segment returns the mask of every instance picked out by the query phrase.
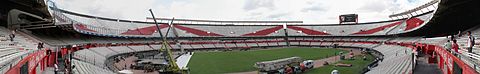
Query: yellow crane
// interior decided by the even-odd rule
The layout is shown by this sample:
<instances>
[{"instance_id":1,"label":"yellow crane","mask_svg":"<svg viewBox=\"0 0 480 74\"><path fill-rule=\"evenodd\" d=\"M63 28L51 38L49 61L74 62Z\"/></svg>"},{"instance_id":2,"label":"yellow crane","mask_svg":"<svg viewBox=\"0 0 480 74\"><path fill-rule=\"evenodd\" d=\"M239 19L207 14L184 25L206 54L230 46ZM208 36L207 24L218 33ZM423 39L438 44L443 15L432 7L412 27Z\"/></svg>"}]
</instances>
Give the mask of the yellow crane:
<instances>
[{"instance_id":1,"label":"yellow crane","mask_svg":"<svg viewBox=\"0 0 480 74\"><path fill-rule=\"evenodd\" d=\"M174 58L170 48L169 49L169 44L167 40L167 37L169 32L172 27L172 25L174 18L172 20L168 25L170 26L167 31L164 37L163 34L162 34L158 24L156 20L152 10L150 8L149 10L151 14L154 19L154 23L156 24L157 31L160 35L160 36L162 39L162 47L158 50L163 54L167 54L164 56L166 61L167 61L169 65L165 71L164 72L179 74L188 74L188 70L180 69L176 63L176 59Z\"/></svg>"}]
</instances>

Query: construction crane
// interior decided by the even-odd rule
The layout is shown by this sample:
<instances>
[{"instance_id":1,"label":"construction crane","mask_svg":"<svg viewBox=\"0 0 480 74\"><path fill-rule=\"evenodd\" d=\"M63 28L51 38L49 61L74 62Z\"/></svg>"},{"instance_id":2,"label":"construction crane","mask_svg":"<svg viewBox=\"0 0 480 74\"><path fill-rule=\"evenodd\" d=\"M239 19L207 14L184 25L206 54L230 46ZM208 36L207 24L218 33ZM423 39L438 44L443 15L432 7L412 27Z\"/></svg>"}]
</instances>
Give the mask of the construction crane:
<instances>
[{"instance_id":1,"label":"construction crane","mask_svg":"<svg viewBox=\"0 0 480 74\"><path fill-rule=\"evenodd\" d=\"M162 34L158 24L156 20L157 19L154 19L154 23L156 24L157 31L162 39L162 46L159 50L164 56L165 60L167 61L169 65L163 72L166 73L184 74L188 74L188 70L182 69L180 69L176 63L176 59L173 56L172 52L169 47L169 42L168 44L167 37L169 32L172 27L173 22L174 18L173 18L171 22L167 25L171 26L168 28L166 33L164 37L163 34ZM152 10L150 8L149 10L153 18L155 18L155 17Z\"/></svg>"}]
</instances>

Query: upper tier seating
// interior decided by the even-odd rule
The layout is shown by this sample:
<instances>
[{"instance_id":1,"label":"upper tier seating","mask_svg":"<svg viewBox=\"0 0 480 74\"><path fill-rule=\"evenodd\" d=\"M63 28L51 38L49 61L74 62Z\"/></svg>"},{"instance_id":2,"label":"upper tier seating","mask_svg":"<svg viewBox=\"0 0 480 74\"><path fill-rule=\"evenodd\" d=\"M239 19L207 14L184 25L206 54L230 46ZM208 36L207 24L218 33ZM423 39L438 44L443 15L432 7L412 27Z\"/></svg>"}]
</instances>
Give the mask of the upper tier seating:
<instances>
[{"instance_id":1,"label":"upper tier seating","mask_svg":"<svg viewBox=\"0 0 480 74\"><path fill-rule=\"evenodd\" d=\"M380 30L372 30L372 32L365 33L359 34L361 33L356 34L354 33L365 31L365 32L369 31L378 27L382 27L382 26L391 24L397 22L402 22L400 21L396 21L392 22L387 22L371 24L353 25L348 25L330 26L312 25L302 25L298 26L292 25L287 27L289 35L294 36L306 36L327 35L341 36L352 35L379 35L378 31L382 31ZM387 26L390 27L392 26Z\"/></svg>"},{"instance_id":2,"label":"upper tier seating","mask_svg":"<svg viewBox=\"0 0 480 74\"><path fill-rule=\"evenodd\" d=\"M69 21L73 21L74 23L73 25L75 30L80 32L83 33L88 34L101 36L122 37L160 37L154 24L137 23L129 22L125 22L111 21L99 19L82 17L68 14L64 14L69 18ZM165 35L167 32L168 26L161 24L161 26L165 26L159 30ZM173 33L171 32L170 31L169 37L173 37Z\"/></svg>"},{"instance_id":3,"label":"upper tier seating","mask_svg":"<svg viewBox=\"0 0 480 74\"><path fill-rule=\"evenodd\" d=\"M191 29L177 29L177 31L179 30L183 30L183 31L178 33L181 35L184 34L188 35L188 33L191 33L196 35L197 36L224 36L228 37L245 36L284 36L284 31L280 30L283 28L281 25L274 26L276 25L255 26L243 25L239 26L231 25L225 25L221 26L215 25L178 25L180 26L187 27ZM196 33L194 32L198 30L199 30L203 32L209 32L210 34L210 35L207 33L204 34L200 33ZM185 36L183 37L187 37L189 36ZM196 30L191 30L194 29Z\"/></svg>"},{"instance_id":4,"label":"upper tier seating","mask_svg":"<svg viewBox=\"0 0 480 74\"><path fill-rule=\"evenodd\" d=\"M384 35L399 34L411 31L420 27L424 26L428 20L430 20L433 15L434 14L429 13L416 17L414 17L407 19L387 21L378 22L366 23L355 25L321 25L299 24L290 24L285 27L282 25L228 25L202 24L191 24L175 23L171 26L176 27L169 31L168 37L173 37L177 36L182 37L240 37L263 36L285 36L285 31L291 36L361 36ZM100 19L96 18L90 18L84 17L68 14L54 14L57 15L64 15L68 18L67 21L72 21L74 22L73 26L75 30L81 33L101 36L120 37L160 37L154 24L141 23L135 22L116 21ZM163 34L166 34L169 27L166 23L163 23L158 26ZM282 30L286 28L286 31Z\"/></svg>"}]
</instances>

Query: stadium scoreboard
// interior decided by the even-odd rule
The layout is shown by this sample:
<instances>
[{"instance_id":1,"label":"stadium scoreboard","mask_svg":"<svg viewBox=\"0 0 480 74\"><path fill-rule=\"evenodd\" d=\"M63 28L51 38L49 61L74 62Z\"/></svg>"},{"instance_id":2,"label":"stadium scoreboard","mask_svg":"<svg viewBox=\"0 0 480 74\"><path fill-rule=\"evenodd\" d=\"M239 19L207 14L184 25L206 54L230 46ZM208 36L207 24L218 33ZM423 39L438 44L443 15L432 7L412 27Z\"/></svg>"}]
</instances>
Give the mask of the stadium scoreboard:
<instances>
[{"instance_id":1,"label":"stadium scoreboard","mask_svg":"<svg viewBox=\"0 0 480 74\"><path fill-rule=\"evenodd\" d=\"M340 15L339 18L339 24L357 24L358 22L358 14L343 14L345 15Z\"/></svg>"}]
</instances>

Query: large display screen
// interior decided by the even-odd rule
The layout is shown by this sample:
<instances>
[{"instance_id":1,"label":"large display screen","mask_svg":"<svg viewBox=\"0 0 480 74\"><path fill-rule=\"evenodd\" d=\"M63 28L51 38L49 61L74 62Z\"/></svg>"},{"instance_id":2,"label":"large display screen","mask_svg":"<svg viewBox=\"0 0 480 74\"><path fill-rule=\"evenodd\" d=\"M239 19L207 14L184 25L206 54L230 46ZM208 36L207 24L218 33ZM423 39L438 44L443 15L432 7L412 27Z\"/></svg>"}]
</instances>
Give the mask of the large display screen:
<instances>
[{"instance_id":1,"label":"large display screen","mask_svg":"<svg viewBox=\"0 0 480 74\"><path fill-rule=\"evenodd\" d=\"M346 14L344 15L340 15L340 22L357 22L358 15L356 14Z\"/></svg>"}]
</instances>

